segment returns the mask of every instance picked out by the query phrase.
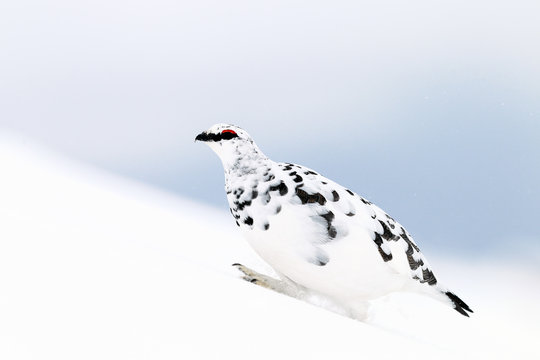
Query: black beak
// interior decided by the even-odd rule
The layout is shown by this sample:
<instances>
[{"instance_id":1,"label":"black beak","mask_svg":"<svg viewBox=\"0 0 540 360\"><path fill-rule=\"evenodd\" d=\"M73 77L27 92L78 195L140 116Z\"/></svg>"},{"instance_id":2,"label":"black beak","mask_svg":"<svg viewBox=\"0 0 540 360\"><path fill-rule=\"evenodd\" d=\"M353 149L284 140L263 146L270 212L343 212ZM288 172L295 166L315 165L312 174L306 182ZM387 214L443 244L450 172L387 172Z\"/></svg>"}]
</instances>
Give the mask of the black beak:
<instances>
[{"instance_id":1,"label":"black beak","mask_svg":"<svg viewBox=\"0 0 540 360\"><path fill-rule=\"evenodd\" d=\"M206 132L202 132L196 136L195 141L201 141L205 142L209 140L209 137L207 133Z\"/></svg>"}]
</instances>

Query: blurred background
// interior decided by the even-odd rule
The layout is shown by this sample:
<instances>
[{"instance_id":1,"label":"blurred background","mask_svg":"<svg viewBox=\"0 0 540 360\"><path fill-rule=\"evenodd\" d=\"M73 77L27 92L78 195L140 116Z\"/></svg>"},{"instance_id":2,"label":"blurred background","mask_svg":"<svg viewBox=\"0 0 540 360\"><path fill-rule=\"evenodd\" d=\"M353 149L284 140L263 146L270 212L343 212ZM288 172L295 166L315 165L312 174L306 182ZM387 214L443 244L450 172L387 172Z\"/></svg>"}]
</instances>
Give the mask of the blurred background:
<instances>
[{"instance_id":1,"label":"blurred background","mask_svg":"<svg viewBox=\"0 0 540 360\"><path fill-rule=\"evenodd\" d=\"M473 256L519 257L525 261L539 261L540 175L540 1L335 1L231 1L19 0L0 3L0 132L44 146L69 157L228 211L223 186L223 171L217 157L204 145L194 142L195 135L218 122L233 123L246 129L271 159L307 165L373 201L405 225L427 252Z\"/></svg>"}]
</instances>

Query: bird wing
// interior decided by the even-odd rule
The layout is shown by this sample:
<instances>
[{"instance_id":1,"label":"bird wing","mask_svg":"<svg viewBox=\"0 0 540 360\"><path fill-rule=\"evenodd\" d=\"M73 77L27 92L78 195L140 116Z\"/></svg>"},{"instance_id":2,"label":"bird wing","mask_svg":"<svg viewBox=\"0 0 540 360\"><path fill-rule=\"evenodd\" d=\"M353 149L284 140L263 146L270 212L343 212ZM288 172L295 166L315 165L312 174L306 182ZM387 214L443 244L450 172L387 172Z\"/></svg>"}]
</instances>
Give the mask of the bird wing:
<instances>
[{"instance_id":1,"label":"bird wing","mask_svg":"<svg viewBox=\"0 0 540 360\"><path fill-rule=\"evenodd\" d=\"M363 227L370 233L373 244L378 250L382 261L386 263L400 273L407 275L421 283L436 285L437 281L427 261L409 233L398 222L377 206L350 190L328 179L307 167L289 163L278 163L280 170L292 177L295 185L294 195L291 200L296 203L305 204L310 217L315 222L326 229L326 234L315 241L313 248L316 253L308 260L322 266L328 261L318 244L336 241L348 234L348 229L352 224ZM408 268L401 266L395 258L407 258Z\"/></svg>"}]
</instances>

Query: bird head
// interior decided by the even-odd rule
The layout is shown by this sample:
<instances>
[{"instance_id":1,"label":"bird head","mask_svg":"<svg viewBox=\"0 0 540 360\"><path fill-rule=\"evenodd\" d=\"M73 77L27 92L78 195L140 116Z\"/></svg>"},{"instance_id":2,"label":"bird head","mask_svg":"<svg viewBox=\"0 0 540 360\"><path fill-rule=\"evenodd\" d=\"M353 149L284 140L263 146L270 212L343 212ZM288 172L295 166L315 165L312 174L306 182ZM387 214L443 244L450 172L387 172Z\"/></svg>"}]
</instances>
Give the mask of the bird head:
<instances>
[{"instance_id":1,"label":"bird head","mask_svg":"<svg viewBox=\"0 0 540 360\"><path fill-rule=\"evenodd\" d=\"M241 160L245 160L266 158L253 141L248 133L239 127L228 124L215 124L207 130L197 135L194 141L200 141L204 142L218 155L222 162L225 169L232 167Z\"/></svg>"}]
</instances>

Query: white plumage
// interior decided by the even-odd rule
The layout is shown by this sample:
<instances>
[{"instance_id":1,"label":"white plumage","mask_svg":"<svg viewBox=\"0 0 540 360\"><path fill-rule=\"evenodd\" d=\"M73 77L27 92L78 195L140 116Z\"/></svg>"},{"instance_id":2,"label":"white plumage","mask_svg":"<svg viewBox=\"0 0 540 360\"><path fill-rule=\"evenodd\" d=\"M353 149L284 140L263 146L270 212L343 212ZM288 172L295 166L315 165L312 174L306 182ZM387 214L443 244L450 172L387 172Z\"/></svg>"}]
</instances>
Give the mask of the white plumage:
<instances>
[{"instance_id":1,"label":"white plumage","mask_svg":"<svg viewBox=\"0 0 540 360\"><path fill-rule=\"evenodd\" d=\"M462 314L468 316L467 311L473 312L461 299L438 283L429 265L410 235L400 224L378 207L350 190L303 166L287 163L276 163L265 156L245 131L238 127L226 124L217 124L197 136L196 140L205 141L220 158L225 169L225 186L232 215L251 246L279 274L280 280L273 279L237 264L247 280L296 297L306 298L313 294L324 297L347 311L350 316L359 319L365 318L369 300L397 291L411 291L424 293L449 304Z\"/></svg>"}]
</instances>

